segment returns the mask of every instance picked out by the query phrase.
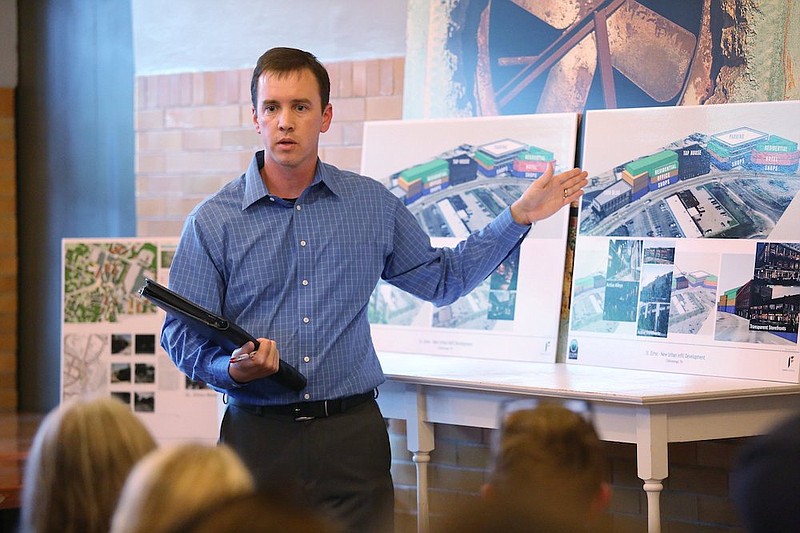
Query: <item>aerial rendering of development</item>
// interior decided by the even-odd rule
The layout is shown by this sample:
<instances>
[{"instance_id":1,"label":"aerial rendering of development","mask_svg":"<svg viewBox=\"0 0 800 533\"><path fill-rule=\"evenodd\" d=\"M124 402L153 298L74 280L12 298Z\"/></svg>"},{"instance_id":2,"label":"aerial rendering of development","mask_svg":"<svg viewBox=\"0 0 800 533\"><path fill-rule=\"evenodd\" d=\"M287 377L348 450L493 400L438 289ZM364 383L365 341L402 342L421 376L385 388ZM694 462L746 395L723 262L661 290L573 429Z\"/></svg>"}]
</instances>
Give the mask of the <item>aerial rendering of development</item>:
<instances>
[{"instance_id":1,"label":"aerial rendering of development","mask_svg":"<svg viewBox=\"0 0 800 533\"><path fill-rule=\"evenodd\" d=\"M797 141L747 127L740 127L710 135L695 133L666 146L661 150L622 164L602 174L591 177L583 200L579 230L581 235L689 238L766 239L772 233L800 189L798 166L800 155ZM784 238L800 239L800 225L783 221L785 228Z\"/></svg>"},{"instance_id":2,"label":"aerial rendering of development","mask_svg":"<svg viewBox=\"0 0 800 533\"><path fill-rule=\"evenodd\" d=\"M780 380L797 380L798 319L800 312L800 186L798 131L774 120L795 109L791 103L741 105L729 113L715 109L687 108L642 112L622 111L593 114L587 136L589 165L596 162L580 206L572 286L568 358L585 363L741 377L759 377ZM623 127L628 137L613 137ZM642 129L653 126L651 138ZM681 137L681 131L695 132Z\"/></svg>"},{"instance_id":3,"label":"aerial rendering of development","mask_svg":"<svg viewBox=\"0 0 800 533\"><path fill-rule=\"evenodd\" d=\"M552 152L511 139L503 139L478 146L463 144L422 163L400 170L392 175L390 190L407 205L430 236L462 239L481 229L520 196L534 178L538 178L555 159ZM519 255L518 248L485 283L453 304L437 309L431 318L419 318L423 302L382 282L373 293L369 308L370 323L377 324L412 325L485 330L499 328L498 321L514 321ZM418 324L423 319L429 323Z\"/></svg>"}]
</instances>

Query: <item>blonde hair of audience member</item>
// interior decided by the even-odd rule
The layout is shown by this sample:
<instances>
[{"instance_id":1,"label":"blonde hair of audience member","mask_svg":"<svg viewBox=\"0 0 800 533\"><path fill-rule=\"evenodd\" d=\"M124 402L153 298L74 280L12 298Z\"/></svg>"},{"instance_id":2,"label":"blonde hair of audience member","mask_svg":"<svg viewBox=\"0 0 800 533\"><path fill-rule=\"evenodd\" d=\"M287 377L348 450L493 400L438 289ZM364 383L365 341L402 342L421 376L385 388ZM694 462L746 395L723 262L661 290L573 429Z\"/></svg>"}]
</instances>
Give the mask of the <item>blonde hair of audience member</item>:
<instances>
[{"instance_id":1,"label":"blonde hair of audience member","mask_svg":"<svg viewBox=\"0 0 800 533\"><path fill-rule=\"evenodd\" d=\"M146 428L127 406L115 398L107 397L77 397L67 401L47 414L37 431L26 463L22 492L20 531L24 533L107 533L120 492L128 475L136 462L156 447L156 442Z\"/></svg>"},{"instance_id":2,"label":"blonde hair of audience member","mask_svg":"<svg viewBox=\"0 0 800 533\"><path fill-rule=\"evenodd\" d=\"M494 446L489 477L481 492L484 499L491 501L501 498L507 502L516 502L525 507L535 506L541 513L554 512L570 516L576 522L586 522L598 516L606 509L611 497L610 487L606 480L606 459L601 442L592 423L579 414L555 403L543 403L532 409L524 409L510 412L504 419Z\"/></svg>"},{"instance_id":3,"label":"blonde hair of audience member","mask_svg":"<svg viewBox=\"0 0 800 533\"><path fill-rule=\"evenodd\" d=\"M156 450L141 460L131 472L122 492L112 523L111 533L160 533L168 531L189 517L221 499L252 493L254 486L252 476L237 455L226 445L209 445L197 443L185 443Z\"/></svg>"}]
</instances>

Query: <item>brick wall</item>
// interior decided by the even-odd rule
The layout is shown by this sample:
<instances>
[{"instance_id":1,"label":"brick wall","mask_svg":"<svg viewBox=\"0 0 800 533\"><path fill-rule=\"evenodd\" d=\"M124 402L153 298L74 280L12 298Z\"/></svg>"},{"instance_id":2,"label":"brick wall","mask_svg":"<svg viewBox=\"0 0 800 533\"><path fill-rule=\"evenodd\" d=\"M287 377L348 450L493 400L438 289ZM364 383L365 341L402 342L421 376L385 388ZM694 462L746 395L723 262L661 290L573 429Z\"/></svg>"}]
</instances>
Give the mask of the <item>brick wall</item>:
<instances>
[{"instance_id":1,"label":"brick wall","mask_svg":"<svg viewBox=\"0 0 800 533\"><path fill-rule=\"evenodd\" d=\"M660 502L663 533L744 533L728 495L730 469L733 458L746 439L726 439L693 443L673 443L667 448L670 460L669 477L665 480ZM435 529L449 510L468 503L478 497L480 486L486 480L492 430L437 424L434 429L436 446L428 466L430 518L431 528ZM642 481L636 476L636 449L634 444L604 443L608 461L608 479L612 485L612 498L610 508L601 519L598 528L617 533L640 533L647 530L647 503ZM406 427L404 421L392 420L389 425L393 459L392 471L396 489L396 533L412 533L416 531L416 466L406 448Z\"/></svg>"},{"instance_id":2,"label":"brick wall","mask_svg":"<svg viewBox=\"0 0 800 533\"><path fill-rule=\"evenodd\" d=\"M143 77L136 79L136 161L137 227L139 236L178 236L185 216L197 202L243 172L259 142L252 127L249 89L250 69L224 72L188 73ZM663 533L732 533L741 531L728 497L729 462L743 440L728 440L669 445L670 473L661 498ZM363 121L402 118L403 58L327 64L331 76L334 119L330 130L321 136L320 155L323 160L348 170L360 170ZM447 509L475 498L485 478L491 431L450 425L436 425L436 446L429 465L431 523L435 526ZM605 522L615 533L646 531L646 497L636 473L635 445L607 443L609 477L615 492ZM415 467L406 448L404 421L391 420L390 432L393 454L393 475L396 487L398 533L416 531Z\"/></svg>"},{"instance_id":3,"label":"brick wall","mask_svg":"<svg viewBox=\"0 0 800 533\"><path fill-rule=\"evenodd\" d=\"M18 270L17 249L16 182L16 153L14 111L14 88L0 88L0 412L14 412L17 408L17 387L16 364L17 338L17 274Z\"/></svg>"}]
</instances>

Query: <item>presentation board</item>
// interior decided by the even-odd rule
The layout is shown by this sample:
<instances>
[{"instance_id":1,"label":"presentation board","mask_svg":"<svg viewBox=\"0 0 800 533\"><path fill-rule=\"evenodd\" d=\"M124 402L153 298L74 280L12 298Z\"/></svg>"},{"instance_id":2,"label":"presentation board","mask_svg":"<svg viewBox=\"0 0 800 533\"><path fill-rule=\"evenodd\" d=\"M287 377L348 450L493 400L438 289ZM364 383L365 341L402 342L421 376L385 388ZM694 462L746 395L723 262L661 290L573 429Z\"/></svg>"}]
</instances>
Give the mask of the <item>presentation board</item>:
<instances>
[{"instance_id":1,"label":"presentation board","mask_svg":"<svg viewBox=\"0 0 800 533\"><path fill-rule=\"evenodd\" d=\"M451 247L472 233L480 230L522 194L529 184L543 174L550 161L558 172L574 167L579 116L575 113L450 119L365 122L361 172L383 183L407 205L431 238L433 245ZM449 306L436 307L381 281L369 302L369 317L376 350L383 351L549 362L555 362L563 284L569 211L566 207L550 218L535 225L518 248L479 287Z\"/></svg>"},{"instance_id":2,"label":"presentation board","mask_svg":"<svg viewBox=\"0 0 800 533\"><path fill-rule=\"evenodd\" d=\"M798 382L798 311L800 307L800 181L798 170L800 131L800 101L589 111L584 118L582 167L589 172L590 183L581 202L575 252L567 352L567 362L640 369L791 382Z\"/></svg>"},{"instance_id":3,"label":"presentation board","mask_svg":"<svg viewBox=\"0 0 800 533\"><path fill-rule=\"evenodd\" d=\"M136 293L145 276L168 284L168 271L178 239L154 239L63 239L62 244L63 267L61 371L60 397L63 401L77 395L108 395L116 397L128 404L160 443L191 441L216 442L219 433L218 394L203 383L192 381L177 369L160 345L160 335L165 313Z\"/></svg>"}]
</instances>

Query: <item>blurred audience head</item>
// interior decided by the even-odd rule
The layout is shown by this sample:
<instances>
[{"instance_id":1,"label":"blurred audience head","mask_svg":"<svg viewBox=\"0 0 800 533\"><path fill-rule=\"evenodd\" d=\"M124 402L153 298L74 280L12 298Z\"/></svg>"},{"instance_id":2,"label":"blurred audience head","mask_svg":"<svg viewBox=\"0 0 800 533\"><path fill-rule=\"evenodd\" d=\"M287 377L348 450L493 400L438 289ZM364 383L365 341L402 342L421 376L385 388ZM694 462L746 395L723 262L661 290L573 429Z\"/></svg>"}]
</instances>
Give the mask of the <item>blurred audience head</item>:
<instances>
[{"instance_id":1,"label":"blurred audience head","mask_svg":"<svg viewBox=\"0 0 800 533\"><path fill-rule=\"evenodd\" d=\"M342 533L344 529L323 517L307 505L297 500L292 500L277 491L259 491L240 496L236 496L224 499L193 515L169 532L172 533Z\"/></svg>"},{"instance_id":2,"label":"blurred audience head","mask_svg":"<svg viewBox=\"0 0 800 533\"><path fill-rule=\"evenodd\" d=\"M20 519L20 531L26 533L56 532L61 533L107 533L121 489L133 465L157 446L154 438L129 407L117 399L106 397L74 397L48 413L36 433L25 468Z\"/></svg>"},{"instance_id":3,"label":"blurred audience head","mask_svg":"<svg viewBox=\"0 0 800 533\"><path fill-rule=\"evenodd\" d=\"M795 415L770 429L765 435L754 437L745 444L735 459L731 473L731 497L740 516L742 524L749 533L779 533L800 531L800 506L798 502L800 495L800 415Z\"/></svg>"},{"instance_id":4,"label":"blurred audience head","mask_svg":"<svg viewBox=\"0 0 800 533\"><path fill-rule=\"evenodd\" d=\"M229 447L196 443L186 443L157 449L142 459L131 472L124 486L113 518L111 532L116 533L159 533L168 531L190 516L222 499L251 493L254 489L253 478L240 459Z\"/></svg>"},{"instance_id":5,"label":"blurred audience head","mask_svg":"<svg viewBox=\"0 0 800 533\"><path fill-rule=\"evenodd\" d=\"M538 403L533 406L524 402L516 402L504 407L500 426L493 444L488 482L482 487L482 495L488 501L515 503L542 516L552 511L562 514L569 514L571 519L584 522L599 516L606 508L610 500L610 486L606 480L607 460L604 449L592 422L588 405L578 401L569 408L559 403Z\"/></svg>"}]
</instances>

